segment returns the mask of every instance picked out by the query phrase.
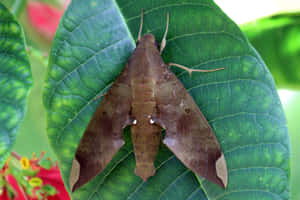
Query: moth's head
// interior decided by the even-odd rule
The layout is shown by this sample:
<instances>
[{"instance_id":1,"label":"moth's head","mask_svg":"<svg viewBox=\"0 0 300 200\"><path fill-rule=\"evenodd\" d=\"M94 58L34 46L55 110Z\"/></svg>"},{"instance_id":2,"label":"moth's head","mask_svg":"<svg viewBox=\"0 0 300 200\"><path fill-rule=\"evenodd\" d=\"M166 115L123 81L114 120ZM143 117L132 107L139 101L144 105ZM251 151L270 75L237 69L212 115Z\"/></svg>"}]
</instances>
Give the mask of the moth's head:
<instances>
[{"instance_id":1,"label":"moth's head","mask_svg":"<svg viewBox=\"0 0 300 200\"><path fill-rule=\"evenodd\" d=\"M150 34L147 34L143 36L140 40L140 41L137 42L137 47L149 48L154 47L158 49L159 49L159 44L157 40L155 39L154 35Z\"/></svg>"}]
</instances>

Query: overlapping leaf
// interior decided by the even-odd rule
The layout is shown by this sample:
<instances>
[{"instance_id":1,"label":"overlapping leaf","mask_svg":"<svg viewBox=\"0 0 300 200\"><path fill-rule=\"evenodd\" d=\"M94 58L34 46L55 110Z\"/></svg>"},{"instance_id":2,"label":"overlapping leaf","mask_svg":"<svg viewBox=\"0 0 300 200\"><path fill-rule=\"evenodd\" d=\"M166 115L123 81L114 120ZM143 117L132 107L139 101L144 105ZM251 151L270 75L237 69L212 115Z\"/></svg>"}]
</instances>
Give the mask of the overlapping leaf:
<instances>
[{"instance_id":1,"label":"overlapping leaf","mask_svg":"<svg viewBox=\"0 0 300 200\"><path fill-rule=\"evenodd\" d=\"M132 199L140 200L153 199L211 199L239 199L289 199L289 142L285 119L272 77L261 59L235 24L210 0L192 0L186 1L172 0L119 0L87 1L73 0L62 19L53 44L44 93L44 102L47 112L48 136L60 163L65 183L68 188L70 168L76 148L85 129L99 102L94 101L95 97L101 94L109 87L123 67L135 46L134 38L136 38L139 26L141 8L145 9L144 26L144 33L153 33L159 41L165 29L167 11L170 12L170 23L166 49L162 56L167 63L171 61L195 68L207 69L226 66L226 70L213 73L193 74L191 78L187 73L176 69L174 71L194 98L211 125L225 153L229 171L229 184L226 190L196 176L182 165L180 161L163 146L160 151L155 164L157 173L145 183L134 174L135 163L128 130L124 136L126 144L114 158L107 168L96 178L73 194L73 199L93 199L97 200Z\"/></svg>"},{"instance_id":2,"label":"overlapping leaf","mask_svg":"<svg viewBox=\"0 0 300 200\"><path fill-rule=\"evenodd\" d=\"M24 43L24 38L22 29L14 17L9 11L9 10L0 3L0 78L0 150L0 165L2 167L15 141L18 129L23 119L28 95L32 84L32 80L29 61L28 58Z\"/></svg>"},{"instance_id":3,"label":"overlapping leaf","mask_svg":"<svg viewBox=\"0 0 300 200\"><path fill-rule=\"evenodd\" d=\"M281 88L290 89L299 89L300 83L300 72L298 69L300 62L300 22L299 24L300 17L300 13L286 13L260 19L242 26L242 29L245 33L253 45L258 51L264 59L274 78L277 86Z\"/></svg>"}]
</instances>

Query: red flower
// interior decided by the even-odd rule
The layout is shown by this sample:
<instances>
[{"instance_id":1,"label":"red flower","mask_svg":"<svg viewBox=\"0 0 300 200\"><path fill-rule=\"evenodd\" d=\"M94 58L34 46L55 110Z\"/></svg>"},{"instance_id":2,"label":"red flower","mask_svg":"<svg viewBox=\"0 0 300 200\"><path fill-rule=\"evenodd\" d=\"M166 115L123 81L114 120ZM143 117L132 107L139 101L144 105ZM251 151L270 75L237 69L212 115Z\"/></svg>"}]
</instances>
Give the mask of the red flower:
<instances>
[{"instance_id":1,"label":"red flower","mask_svg":"<svg viewBox=\"0 0 300 200\"><path fill-rule=\"evenodd\" d=\"M64 184L61 178L61 175L58 167L57 165L48 170L44 168L40 168L40 170L36 177L38 177L43 180L43 185L47 185L47 184L51 185L56 188L57 194L53 196L48 196L47 200L70 200L70 198L64 186Z\"/></svg>"},{"instance_id":2,"label":"red flower","mask_svg":"<svg viewBox=\"0 0 300 200\"><path fill-rule=\"evenodd\" d=\"M5 178L6 183L10 185L15 192L14 199L12 200L28 200L27 196L24 192L20 187L15 178L11 175L6 175ZM3 200L10 200L7 189L7 187L5 187L4 186L2 195L0 195L0 199Z\"/></svg>"},{"instance_id":3,"label":"red flower","mask_svg":"<svg viewBox=\"0 0 300 200\"><path fill-rule=\"evenodd\" d=\"M48 40L52 40L53 37L59 24L60 19L64 12L63 8L61 9L56 8L48 4L47 4L40 2L30 1L27 5L27 11L30 23L32 24L33 28L34 28L43 36Z\"/></svg>"},{"instance_id":4,"label":"red flower","mask_svg":"<svg viewBox=\"0 0 300 200\"><path fill-rule=\"evenodd\" d=\"M12 157L8 159L8 160L4 166L0 171L0 191L2 191L0 194L0 200L37 200L41 199L54 200L70 200L68 193L65 188L61 176L57 163L50 160L41 160L46 152L42 152L38 159L34 152L33 157L30 161L27 157L22 157L14 152L11 152ZM12 159L16 160L13 162L9 161Z\"/></svg>"}]
</instances>

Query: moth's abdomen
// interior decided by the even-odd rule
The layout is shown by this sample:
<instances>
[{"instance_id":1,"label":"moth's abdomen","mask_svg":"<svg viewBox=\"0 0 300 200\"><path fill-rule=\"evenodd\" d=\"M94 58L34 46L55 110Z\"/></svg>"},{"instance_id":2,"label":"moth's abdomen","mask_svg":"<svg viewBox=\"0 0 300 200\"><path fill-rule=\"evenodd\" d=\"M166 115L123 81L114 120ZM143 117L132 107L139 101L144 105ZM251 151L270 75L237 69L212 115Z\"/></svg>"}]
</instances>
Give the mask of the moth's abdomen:
<instances>
[{"instance_id":1,"label":"moth's abdomen","mask_svg":"<svg viewBox=\"0 0 300 200\"><path fill-rule=\"evenodd\" d=\"M135 174L139 176L145 181L151 176L155 175L154 161L158 151L161 138L161 129L159 126L155 125L150 125L152 124L147 125L144 123L142 124L138 124L134 126L131 126L131 133L132 141L134 146L134 150L136 162Z\"/></svg>"},{"instance_id":2,"label":"moth's abdomen","mask_svg":"<svg viewBox=\"0 0 300 200\"><path fill-rule=\"evenodd\" d=\"M148 177L154 175L155 171L154 165L154 161L158 150L161 138L161 128L155 124L151 123L151 117L156 111L156 103L154 97L154 93L155 83L150 79L140 79L132 80L133 99L132 104L132 117L134 117L136 121L135 125L131 125L131 136L134 147L134 151L136 160L136 166L135 173L139 176L145 181L146 181Z\"/></svg>"}]
</instances>

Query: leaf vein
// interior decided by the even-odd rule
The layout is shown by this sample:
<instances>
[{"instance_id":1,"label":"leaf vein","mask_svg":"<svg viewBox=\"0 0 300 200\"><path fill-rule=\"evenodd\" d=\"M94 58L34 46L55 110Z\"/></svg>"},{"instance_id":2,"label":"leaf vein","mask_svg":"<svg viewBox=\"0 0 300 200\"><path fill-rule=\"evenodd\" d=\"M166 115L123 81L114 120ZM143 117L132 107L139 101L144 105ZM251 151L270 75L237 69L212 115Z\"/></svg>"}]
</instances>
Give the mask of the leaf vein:
<instances>
[{"instance_id":1,"label":"leaf vein","mask_svg":"<svg viewBox=\"0 0 300 200\"><path fill-rule=\"evenodd\" d=\"M186 169L185 171L180 174L176 177L175 178L165 189L160 195L158 199L160 200L171 187L179 180L186 175L187 175L188 172L190 172L190 169Z\"/></svg>"},{"instance_id":2,"label":"leaf vein","mask_svg":"<svg viewBox=\"0 0 300 200\"><path fill-rule=\"evenodd\" d=\"M98 93L97 95L96 95L92 98L91 99L88 103L81 108L80 109L73 117L60 131L61 133L72 123L85 108L95 101L94 98L102 94L103 94L103 92L106 88L110 87L112 83L109 84L99 92ZM57 135L56 138L56 144L58 144L60 139L63 134L55 134Z\"/></svg>"},{"instance_id":3,"label":"leaf vein","mask_svg":"<svg viewBox=\"0 0 300 200\"><path fill-rule=\"evenodd\" d=\"M145 182L141 182L136 188L127 198L127 200L128 200L136 193L137 193L144 183ZM156 171L169 161L176 156L174 155L171 156L167 159L161 163L160 164L156 169Z\"/></svg>"},{"instance_id":4,"label":"leaf vein","mask_svg":"<svg viewBox=\"0 0 300 200\"><path fill-rule=\"evenodd\" d=\"M98 193L97 191L104 182L105 180L118 165L129 157L133 152L132 150L130 151L121 159L111 168L103 178L101 182L95 187L95 189L88 198L88 200L90 200L93 194L96 193L96 191L100 196L100 191L98 191Z\"/></svg>"},{"instance_id":5,"label":"leaf vein","mask_svg":"<svg viewBox=\"0 0 300 200\"><path fill-rule=\"evenodd\" d=\"M123 38L109 45L104 48L99 50L96 54L94 54L88 58L82 63L81 63L77 66L74 68L64 76L64 77L57 81L56 86L52 89L51 94L49 97L51 99L53 98L53 95L59 87L62 81L72 74L73 72L77 70L81 67L83 66L92 59L96 56L98 55L109 48L112 47L120 42L124 41L127 38ZM49 101L51 102L51 100Z\"/></svg>"},{"instance_id":6,"label":"leaf vein","mask_svg":"<svg viewBox=\"0 0 300 200\"><path fill-rule=\"evenodd\" d=\"M274 197L276 197L276 199L283 199L280 197L281 196L277 194L266 190L252 189L245 189L241 190L235 190L228 192L226 192L216 197L215 200L217 200L225 196L227 196L234 193L245 192L260 192L269 194Z\"/></svg>"},{"instance_id":7,"label":"leaf vein","mask_svg":"<svg viewBox=\"0 0 300 200\"><path fill-rule=\"evenodd\" d=\"M184 2L179 4L178 3L176 4L171 4L160 6L153 8L152 8L149 10L144 11L144 15L148 14L157 10L164 9L164 8L168 8L184 6L196 6L209 8L213 10L216 10L207 4L199 3L184 3ZM127 23L131 21L140 17L140 15L136 15L136 16L131 17L126 20L127 22Z\"/></svg>"}]
</instances>

